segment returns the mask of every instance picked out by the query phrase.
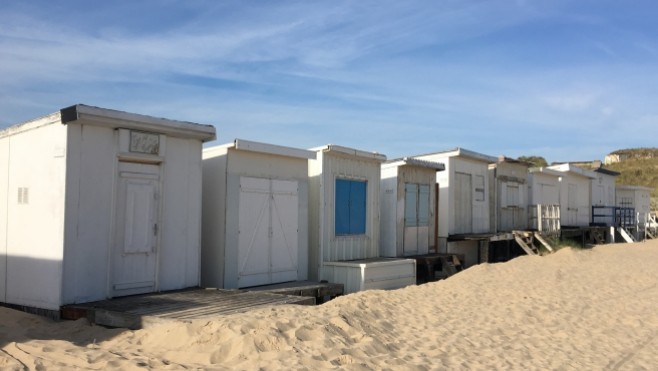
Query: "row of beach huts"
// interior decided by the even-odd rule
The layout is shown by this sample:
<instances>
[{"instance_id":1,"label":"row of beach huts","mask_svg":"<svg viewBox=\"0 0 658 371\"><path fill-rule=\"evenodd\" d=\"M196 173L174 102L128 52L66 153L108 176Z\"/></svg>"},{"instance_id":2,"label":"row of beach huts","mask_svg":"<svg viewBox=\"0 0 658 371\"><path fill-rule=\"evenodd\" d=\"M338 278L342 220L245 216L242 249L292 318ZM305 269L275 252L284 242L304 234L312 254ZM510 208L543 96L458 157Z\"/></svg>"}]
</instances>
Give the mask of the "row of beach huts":
<instances>
[{"instance_id":1,"label":"row of beach huts","mask_svg":"<svg viewBox=\"0 0 658 371\"><path fill-rule=\"evenodd\" d=\"M459 148L453 150L389 160L382 154L334 145L303 149L236 139L228 144L203 149L203 143L216 139L214 127L77 104L41 118L0 130L0 303L57 312L62 306L130 295L198 287L234 289L296 281L325 281L343 284L346 293L375 288L396 288L435 278L478 263L505 260L519 253L536 254L564 236L595 243L652 238L655 233L655 222L649 209L650 188L614 185L617 173L601 168L590 170L567 164L532 169L527 163L503 157L494 157Z\"/></svg>"}]
</instances>

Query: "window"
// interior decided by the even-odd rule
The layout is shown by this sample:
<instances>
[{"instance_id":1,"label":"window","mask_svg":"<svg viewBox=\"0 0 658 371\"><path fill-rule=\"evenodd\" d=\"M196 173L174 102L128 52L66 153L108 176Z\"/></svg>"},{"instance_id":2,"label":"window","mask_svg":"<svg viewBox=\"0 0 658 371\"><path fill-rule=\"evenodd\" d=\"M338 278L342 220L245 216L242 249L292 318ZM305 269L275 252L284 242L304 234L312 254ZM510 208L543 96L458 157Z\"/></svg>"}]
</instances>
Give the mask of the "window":
<instances>
[{"instance_id":1,"label":"window","mask_svg":"<svg viewBox=\"0 0 658 371\"><path fill-rule=\"evenodd\" d=\"M408 183L405 186L405 226L409 227L428 226L429 224L429 203L430 187L427 185L423 185Z\"/></svg>"},{"instance_id":2,"label":"window","mask_svg":"<svg viewBox=\"0 0 658 371\"><path fill-rule=\"evenodd\" d=\"M26 187L19 187L18 190L18 204L28 204L29 198L29 189Z\"/></svg>"},{"instance_id":3,"label":"window","mask_svg":"<svg viewBox=\"0 0 658 371\"><path fill-rule=\"evenodd\" d=\"M507 184L506 189L506 205L501 205L504 207L519 207L521 203L520 202L520 193L518 184Z\"/></svg>"},{"instance_id":4,"label":"window","mask_svg":"<svg viewBox=\"0 0 658 371\"><path fill-rule=\"evenodd\" d=\"M620 203L621 207L625 207L630 208L628 207L633 207L633 199L630 197L621 197L621 201Z\"/></svg>"},{"instance_id":5,"label":"window","mask_svg":"<svg viewBox=\"0 0 658 371\"><path fill-rule=\"evenodd\" d=\"M366 230L366 204L367 196L366 191L368 182L364 181L341 179L336 179L335 188L335 235L354 235L365 234Z\"/></svg>"}]
</instances>

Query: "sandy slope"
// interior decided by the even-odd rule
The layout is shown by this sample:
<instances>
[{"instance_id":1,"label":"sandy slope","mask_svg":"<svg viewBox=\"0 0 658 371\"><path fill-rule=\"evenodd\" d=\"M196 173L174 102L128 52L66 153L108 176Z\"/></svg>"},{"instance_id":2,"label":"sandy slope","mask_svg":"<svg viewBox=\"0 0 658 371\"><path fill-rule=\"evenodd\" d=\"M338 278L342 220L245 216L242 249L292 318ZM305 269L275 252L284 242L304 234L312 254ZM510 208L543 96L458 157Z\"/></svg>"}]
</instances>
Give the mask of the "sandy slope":
<instances>
[{"instance_id":1,"label":"sandy slope","mask_svg":"<svg viewBox=\"0 0 658 371\"><path fill-rule=\"evenodd\" d=\"M444 281L393 291L371 291L345 296L318 307L276 307L205 321L163 324L145 330L131 331L90 326L84 321L54 323L39 317L0 308L0 368L95 369L118 368L129 370L142 368L161 369L202 368L227 369L316 369L320 368L381 369L654 369L658 362L658 241L628 245L607 245L584 251L565 249L546 257L522 257L507 263L476 266Z\"/></svg>"}]
</instances>

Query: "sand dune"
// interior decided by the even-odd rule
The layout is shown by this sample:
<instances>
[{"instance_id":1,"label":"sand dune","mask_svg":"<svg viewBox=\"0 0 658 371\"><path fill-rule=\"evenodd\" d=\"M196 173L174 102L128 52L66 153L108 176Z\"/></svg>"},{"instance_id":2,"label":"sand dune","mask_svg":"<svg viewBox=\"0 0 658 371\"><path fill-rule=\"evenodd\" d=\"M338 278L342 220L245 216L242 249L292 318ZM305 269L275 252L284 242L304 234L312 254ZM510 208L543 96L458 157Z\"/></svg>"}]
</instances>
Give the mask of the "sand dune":
<instances>
[{"instance_id":1,"label":"sand dune","mask_svg":"<svg viewBox=\"0 0 658 371\"><path fill-rule=\"evenodd\" d=\"M287 306L267 308L221 318L187 323L167 323L136 331L89 326L85 320L60 323L0 307L0 369L145 369L209 368L214 369L415 369L655 369L658 361L658 241L643 243L599 246L591 250L564 249L547 257L522 257L507 263L478 265L443 281L392 291L370 291L344 296L318 307Z\"/></svg>"}]
</instances>

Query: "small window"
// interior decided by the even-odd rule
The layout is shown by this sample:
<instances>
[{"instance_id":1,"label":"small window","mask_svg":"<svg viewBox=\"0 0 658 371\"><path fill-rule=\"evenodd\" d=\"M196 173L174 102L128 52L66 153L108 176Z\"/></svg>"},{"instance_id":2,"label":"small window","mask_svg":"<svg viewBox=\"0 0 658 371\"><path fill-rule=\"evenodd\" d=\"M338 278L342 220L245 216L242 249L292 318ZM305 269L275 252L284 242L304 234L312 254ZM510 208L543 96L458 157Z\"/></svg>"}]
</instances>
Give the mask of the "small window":
<instances>
[{"instance_id":1,"label":"small window","mask_svg":"<svg viewBox=\"0 0 658 371\"><path fill-rule=\"evenodd\" d=\"M29 202L29 189L26 187L19 187L18 190L18 194L17 198L18 204L28 204Z\"/></svg>"},{"instance_id":2,"label":"small window","mask_svg":"<svg viewBox=\"0 0 658 371\"><path fill-rule=\"evenodd\" d=\"M358 235L365 234L366 230L366 211L367 189L367 182L363 181L342 179L336 179L335 188L335 235Z\"/></svg>"},{"instance_id":3,"label":"small window","mask_svg":"<svg viewBox=\"0 0 658 371\"><path fill-rule=\"evenodd\" d=\"M507 204L504 206L509 207L519 207L520 205L520 193L518 184L508 184L506 187L506 198Z\"/></svg>"},{"instance_id":4,"label":"small window","mask_svg":"<svg viewBox=\"0 0 658 371\"><path fill-rule=\"evenodd\" d=\"M630 197L622 197L621 200L621 207L633 207L633 199Z\"/></svg>"}]
</instances>

